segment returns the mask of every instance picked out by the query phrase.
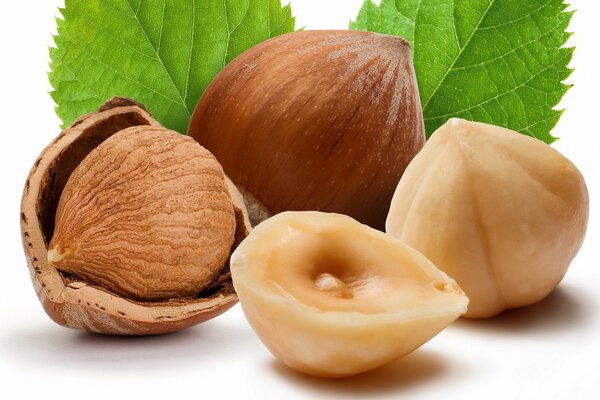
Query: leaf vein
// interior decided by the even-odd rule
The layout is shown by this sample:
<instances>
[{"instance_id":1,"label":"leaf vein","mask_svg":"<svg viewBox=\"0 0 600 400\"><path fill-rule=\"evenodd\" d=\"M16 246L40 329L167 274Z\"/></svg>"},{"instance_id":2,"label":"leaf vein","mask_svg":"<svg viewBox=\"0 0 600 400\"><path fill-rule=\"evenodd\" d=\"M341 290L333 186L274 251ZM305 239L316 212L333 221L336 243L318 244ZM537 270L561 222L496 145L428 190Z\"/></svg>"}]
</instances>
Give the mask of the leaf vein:
<instances>
[{"instance_id":1,"label":"leaf vein","mask_svg":"<svg viewBox=\"0 0 600 400\"><path fill-rule=\"evenodd\" d=\"M194 52L195 30L196 9L196 5L195 0L192 0L192 25L190 42L189 51L189 56L185 84L185 91L182 100L187 113L191 116L191 110L187 106L186 102L188 93L189 85L189 80L192 61L192 57Z\"/></svg>"},{"instance_id":2,"label":"leaf vein","mask_svg":"<svg viewBox=\"0 0 600 400\"><path fill-rule=\"evenodd\" d=\"M466 108L442 115L430 116L424 119L425 121L442 118L450 117L454 115L466 112L478 107L484 108L480 106L482 106L507 95L515 92L519 89L525 86L539 76L545 72L550 69L555 68L555 64L561 61L561 60L557 62L544 68L535 74L531 76L528 80L511 89L494 96L482 102Z\"/></svg>"},{"instance_id":3,"label":"leaf vein","mask_svg":"<svg viewBox=\"0 0 600 400\"><path fill-rule=\"evenodd\" d=\"M104 67L109 70L125 79L137 84L141 87L166 99L174 103L174 104L181 105L177 100L173 99L154 89L144 84L137 80L131 78L123 74L102 60L94 56L94 55L84 48L80 50L93 60L97 62Z\"/></svg>"},{"instance_id":4,"label":"leaf vein","mask_svg":"<svg viewBox=\"0 0 600 400\"><path fill-rule=\"evenodd\" d=\"M430 101L435 95L438 90L439 90L440 86L444 81L458 60L459 60L463 53L465 48L467 48L472 39L477 31L479 27L489 12L492 7L496 2L496 0L491 0L488 6L482 15L476 26L471 33L466 41L464 46L460 48L459 52L453 62L443 76L434 90L429 97L423 104L423 110L426 110Z\"/></svg>"},{"instance_id":5,"label":"leaf vein","mask_svg":"<svg viewBox=\"0 0 600 400\"><path fill-rule=\"evenodd\" d=\"M473 64L463 66L454 68L453 71L458 71L486 65L505 58L510 55L522 49L526 49L532 44L537 42L541 39L547 36L560 30L560 26L556 26L555 28L543 33L527 42L523 43L512 49L508 52L501 55L484 61L484 62Z\"/></svg>"},{"instance_id":6,"label":"leaf vein","mask_svg":"<svg viewBox=\"0 0 600 400\"><path fill-rule=\"evenodd\" d=\"M166 0L163 0L163 3L161 17L160 26L159 37L157 46L156 50L157 56L160 52L160 51L162 43L162 38L164 27L164 23L166 4Z\"/></svg>"},{"instance_id":7,"label":"leaf vein","mask_svg":"<svg viewBox=\"0 0 600 400\"><path fill-rule=\"evenodd\" d=\"M175 101L175 104L182 105L189 115L191 115L190 111L185 104L185 100L180 91L177 87L173 78L156 49L153 45L147 32L141 23L138 17L134 14L132 17L136 22L151 48L154 50L158 61L161 66L169 79L180 99L180 102ZM129 1L127 3L132 13L135 13ZM163 96L167 98L169 97Z\"/></svg>"}]
</instances>

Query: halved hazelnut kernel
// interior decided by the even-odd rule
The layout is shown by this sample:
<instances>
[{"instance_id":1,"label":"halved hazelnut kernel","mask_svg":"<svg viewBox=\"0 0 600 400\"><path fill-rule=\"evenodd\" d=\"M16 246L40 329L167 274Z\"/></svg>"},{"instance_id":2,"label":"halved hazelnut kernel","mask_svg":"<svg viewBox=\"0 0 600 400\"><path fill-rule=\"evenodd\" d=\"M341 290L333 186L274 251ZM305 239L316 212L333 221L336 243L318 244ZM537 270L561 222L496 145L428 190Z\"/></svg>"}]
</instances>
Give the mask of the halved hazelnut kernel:
<instances>
[{"instance_id":1,"label":"halved hazelnut kernel","mask_svg":"<svg viewBox=\"0 0 600 400\"><path fill-rule=\"evenodd\" d=\"M367 371L409 353L427 341L466 311L468 300L458 285L423 256L399 241L343 215L314 212L285 212L268 219L253 230L232 255L231 270L234 284L247 319L268 349L289 367L315 376L342 377Z\"/></svg>"}]
</instances>

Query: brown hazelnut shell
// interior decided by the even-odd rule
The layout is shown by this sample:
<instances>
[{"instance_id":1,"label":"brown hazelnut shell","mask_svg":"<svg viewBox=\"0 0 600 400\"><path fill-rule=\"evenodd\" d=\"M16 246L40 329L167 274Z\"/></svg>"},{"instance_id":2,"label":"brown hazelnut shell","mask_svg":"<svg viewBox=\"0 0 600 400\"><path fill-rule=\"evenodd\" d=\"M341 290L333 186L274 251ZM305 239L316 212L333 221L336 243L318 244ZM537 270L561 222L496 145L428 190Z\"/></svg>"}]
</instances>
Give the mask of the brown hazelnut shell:
<instances>
[{"instance_id":1,"label":"brown hazelnut shell","mask_svg":"<svg viewBox=\"0 0 600 400\"><path fill-rule=\"evenodd\" d=\"M217 158L230 178L239 186L249 192L273 214L290 210L313 210L345 214L382 231L395 188L407 165L425 143L423 118L409 43L400 37L357 31L298 31L267 40L239 56L220 72L208 88L195 109L188 133Z\"/></svg>"},{"instance_id":2,"label":"brown hazelnut shell","mask_svg":"<svg viewBox=\"0 0 600 400\"><path fill-rule=\"evenodd\" d=\"M101 287L80 281L59 271L47 261L47 247L53 232L56 209L63 189L70 175L88 153L113 134L128 127L141 125L162 126L138 103L129 99L113 98L100 107L98 111L81 117L59 135L41 154L35 163L26 182L21 203L21 225L23 245L30 274L35 291L47 314L57 323L66 327L101 333L127 335L147 335L174 332L208 320L228 310L238 301L233 287L228 265L224 266L223 271L213 285L195 298L153 302L135 301L121 297ZM233 184L226 178L236 213L236 238L234 248L247 236L251 228L242 197Z\"/></svg>"}]
</instances>

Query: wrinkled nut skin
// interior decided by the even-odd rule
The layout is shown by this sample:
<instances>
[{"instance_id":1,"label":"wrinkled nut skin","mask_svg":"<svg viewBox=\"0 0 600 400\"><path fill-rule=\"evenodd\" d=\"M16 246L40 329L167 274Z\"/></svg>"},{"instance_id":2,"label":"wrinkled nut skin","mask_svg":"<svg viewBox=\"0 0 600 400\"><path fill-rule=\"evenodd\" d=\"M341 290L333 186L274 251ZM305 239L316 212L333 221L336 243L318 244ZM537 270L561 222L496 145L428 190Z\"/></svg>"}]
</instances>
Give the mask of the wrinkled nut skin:
<instances>
[{"instance_id":1,"label":"wrinkled nut skin","mask_svg":"<svg viewBox=\"0 0 600 400\"><path fill-rule=\"evenodd\" d=\"M52 320L65 327L100 333L124 335L149 335L173 332L198 324L221 314L236 304L237 300L227 267L208 293L197 298L165 301L143 302L125 299L100 287L68 277L47 262L48 244L53 233L56 210L63 189L71 174L86 156L101 143L117 132L132 126L146 125L152 127L162 127L139 104L129 99L115 98L106 102L99 111L81 117L59 135L42 153L33 166L24 187L20 214L22 238L26 259L34 289L45 311ZM228 179L227 184L235 210L236 222L236 238L233 248L250 232L250 226L241 195Z\"/></svg>"},{"instance_id":2,"label":"wrinkled nut skin","mask_svg":"<svg viewBox=\"0 0 600 400\"><path fill-rule=\"evenodd\" d=\"M386 231L421 252L460 284L471 300L466 317L475 318L492 317L504 310L533 304L543 299L559 284L583 242L588 221L589 199L584 178L576 167L557 151L540 141L503 128L456 119L452 119L434 133L422 151L408 167L397 188L387 219Z\"/></svg>"},{"instance_id":3,"label":"wrinkled nut skin","mask_svg":"<svg viewBox=\"0 0 600 400\"><path fill-rule=\"evenodd\" d=\"M141 300L165 300L195 296L210 285L220 274L229 257L234 240L235 224L234 210L221 167L213 155L190 138L164 128L138 126L125 129L113 135L91 152L74 171L63 190L57 210L54 234L49 246L49 261L60 270L89 282L93 282L121 296Z\"/></svg>"},{"instance_id":4,"label":"wrinkled nut skin","mask_svg":"<svg viewBox=\"0 0 600 400\"><path fill-rule=\"evenodd\" d=\"M233 181L250 192L273 214L288 210L312 210L342 213L383 231L386 214L395 188L405 168L425 142L422 113L409 44L402 38L358 31L299 31L267 40L239 56L218 75L202 97L194 112L188 134L215 155Z\"/></svg>"},{"instance_id":5,"label":"wrinkled nut skin","mask_svg":"<svg viewBox=\"0 0 600 400\"><path fill-rule=\"evenodd\" d=\"M370 370L411 352L431 338L466 311L468 299L454 281L438 269L422 255L394 238L343 215L314 212L283 212L257 225L231 257L231 270L235 288L248 321L267 348L286 365L303 373L324 377L346 377Z\"/></svg>"}]
</instances>

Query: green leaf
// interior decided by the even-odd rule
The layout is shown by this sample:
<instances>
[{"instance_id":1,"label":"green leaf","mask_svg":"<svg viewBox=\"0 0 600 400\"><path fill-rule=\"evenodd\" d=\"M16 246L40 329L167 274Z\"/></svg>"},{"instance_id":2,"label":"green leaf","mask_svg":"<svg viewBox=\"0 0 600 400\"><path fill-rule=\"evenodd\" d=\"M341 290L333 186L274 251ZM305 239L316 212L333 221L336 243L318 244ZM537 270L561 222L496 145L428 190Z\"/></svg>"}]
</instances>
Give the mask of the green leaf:
<instances>
[{"instance_id":1,"label":"green leaf","mask_svg":"<svg viewBox=\"0 0 600 400\"><path fill-rule=\"evenodd\" d=\"M503 126L550 143L556 139L549 134L558 121L563 111L553 110L570 86L562 83L573 71L567 67L575 49L562 47L570 36L566 31L573 12L564 12L567 6L560 0L384 0L377 6L370 0L366 0L356 20L350 23L350 28L403 36L411 43L428 137L452 116Z\"/></svg>"},{"instance_id":2,"label":"green leaf","mask_svg":"<svg viewBox=\"0 0 600 400\"><path fill-rule=\"evenodd\" d=\"M57 105L57 112L65 127L79 116L92 111L111 96L132 97L144 104L159 122L167 127L185 133L192 113L200 97L217 73L229 62L242 52L266 39L295 30L295 22L289 5L282 7L280 0L160 0L153 1L135 0L66 0L65 7L61 11L63 18L57 20L58 34L55 38L56 48L50 48L51 66L49 78L54 90L51 94Z\"/></svg>"}]
</instances>

